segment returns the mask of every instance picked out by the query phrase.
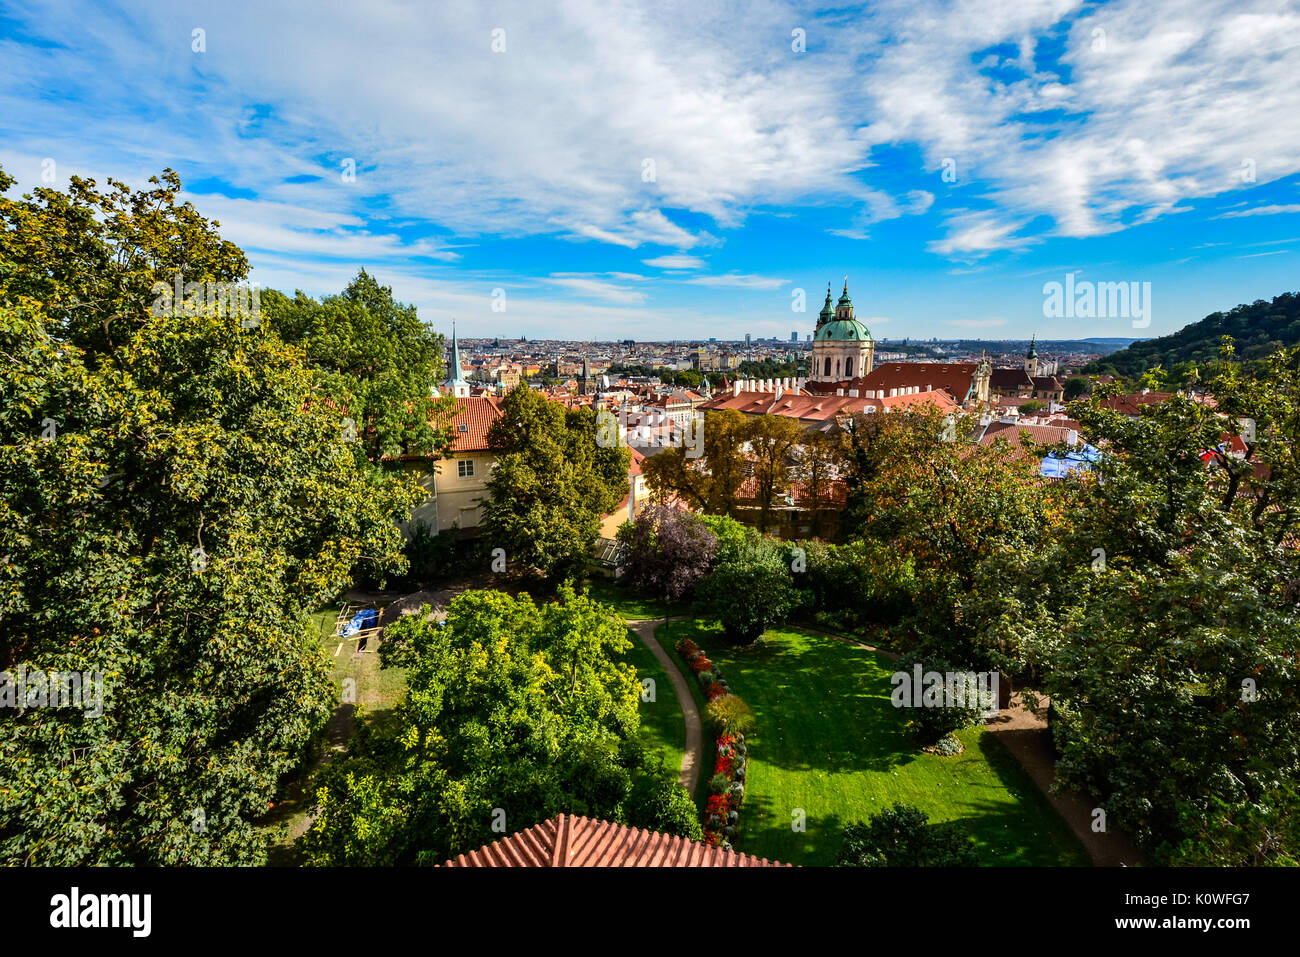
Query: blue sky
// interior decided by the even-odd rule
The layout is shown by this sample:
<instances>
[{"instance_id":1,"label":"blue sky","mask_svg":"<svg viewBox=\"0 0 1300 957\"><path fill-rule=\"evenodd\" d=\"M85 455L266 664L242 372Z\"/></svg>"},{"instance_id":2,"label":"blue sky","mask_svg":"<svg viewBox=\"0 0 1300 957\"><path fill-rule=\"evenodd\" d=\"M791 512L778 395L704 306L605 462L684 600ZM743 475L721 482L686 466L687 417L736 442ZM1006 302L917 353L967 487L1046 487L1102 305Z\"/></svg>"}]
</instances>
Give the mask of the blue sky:
<instances>
[{"instance_id":1,"label":"blue sky","mask_svg":"<svg viewBox=\"0 0 1300 957\"><path fill-rule=\"evenodd\" d=\"M335 293L364 265L443 331L454 315L462 334L607 339L782 337L810 331L827 286L847 276L858 314L878 337L1063 337L1161 335L1213 311L1300 287L1300 5L1262 0L932 3L912 0L824 8L804 3L584 2L471 3L317 2L310 7L263 2L0 2L0 163L26 190L76 174L139 184L166 166L180 172L189 199L248 253L261 286ZM1045 318L1043 285L1073 272L1078 282L1151 282L1151 325L1136 331L1129 320Z\"/></svg>"}]
</instances>

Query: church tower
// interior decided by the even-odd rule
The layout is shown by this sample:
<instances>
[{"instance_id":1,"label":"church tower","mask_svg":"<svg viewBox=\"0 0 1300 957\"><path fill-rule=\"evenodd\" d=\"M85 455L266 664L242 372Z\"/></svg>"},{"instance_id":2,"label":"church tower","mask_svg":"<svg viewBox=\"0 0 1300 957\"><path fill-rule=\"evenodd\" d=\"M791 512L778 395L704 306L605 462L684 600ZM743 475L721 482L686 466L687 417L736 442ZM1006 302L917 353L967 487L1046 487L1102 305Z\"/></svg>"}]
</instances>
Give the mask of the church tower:
<instances>
[{"instance_id":1,"label":"church tower","mask_svg":"<svg viewBox=\"0 0 1300 957\"><path fill-rule=\"evenodd\" d=\"M809 381L832 383L868 376L874 366L874 341L867 327L854 317L854 307L847 291L847 277L845 277L843 292L832 313L830 304L831 298L829 290L814 337L812 362Z\"/></svg>"},{"instance_id":2,"label":"church tower","mask_svg":"<svg viewBox=\"0 0 1300 957\"><path fill-rule=\"evenodd\" d=\"M832 304L831 284L829 282L825 302L819 314L818 321L815 328L815 332L819 330L834 317L834 310Z\"/></svg>"},{"instance_id":3,"label":"church tower","mask_svg":"<svg viewBox=\"0 0 1300 957\"><path fill-rule=\"evenodd\" d=\"M447 377L442 384L443 390L458 398L470 396L470 385L463 377L461 362L454 320L451 347L447 362Z\"/></svg>"},{"instance_id":4,"label":"church tower","mask_svg":"<svg viewBox=\"0 0 1300 957\"><path fill-rule=\"evenodd\" d=\"M1026 372L1031 378L1038 376L1039 358L1036 349L1036 333L1031 340L1025 359L1024 367Z\"/></svg>"}]
</instances>

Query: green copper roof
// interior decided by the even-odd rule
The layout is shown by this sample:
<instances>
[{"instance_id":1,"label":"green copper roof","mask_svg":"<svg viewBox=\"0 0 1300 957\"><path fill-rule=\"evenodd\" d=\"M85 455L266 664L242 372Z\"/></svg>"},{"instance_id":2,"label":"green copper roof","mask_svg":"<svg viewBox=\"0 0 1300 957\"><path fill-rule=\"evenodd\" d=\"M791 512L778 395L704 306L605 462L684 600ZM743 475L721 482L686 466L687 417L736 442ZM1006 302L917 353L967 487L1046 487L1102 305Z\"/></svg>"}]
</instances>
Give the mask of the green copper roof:
<instances>
[{"instance_id":1,"label":"green copper roof","mask_svg":"<svg viewBox=\"0 0 1300 957\"><path fill-rule=\"evenodd\" d=\"M819 315L824 320L831 318L834 312L832 304L832 295L829 283L828 284L828 289L824 305Z\"/></svg>"},{"instance_id":2,"label":"green copper roof","mask_svg":"<svg viewBox=\"0 0 1300 957\"><path fill-rule=\"evenodd\" d=\"M454 321L450 355L449 353L447 360L447 381L449 385L467 384L463 378L460 355Z\"/></svg>"},{"instance_id":3,"label":"green copper roof","mask_svg":"<svg viewBox=\"0 0 1300 957\"><path fill-rule=\"evenodd\" d=\"M842 294L837 305L840 306L851 305L851 300L847 292L847 278L846 276Z\"/></svg>"},{"instance_id":4,"label":"green copper roof","mask_svg":"<svg viewBox=\"0 0 1300 957\"><path fill-rule=\"evenodd\" d=\"M816 341L871 341L872 337L867 327L861 322L855 319L841 319L828 322L819 329L815 337Z\"/></svg>"}]
</instances>

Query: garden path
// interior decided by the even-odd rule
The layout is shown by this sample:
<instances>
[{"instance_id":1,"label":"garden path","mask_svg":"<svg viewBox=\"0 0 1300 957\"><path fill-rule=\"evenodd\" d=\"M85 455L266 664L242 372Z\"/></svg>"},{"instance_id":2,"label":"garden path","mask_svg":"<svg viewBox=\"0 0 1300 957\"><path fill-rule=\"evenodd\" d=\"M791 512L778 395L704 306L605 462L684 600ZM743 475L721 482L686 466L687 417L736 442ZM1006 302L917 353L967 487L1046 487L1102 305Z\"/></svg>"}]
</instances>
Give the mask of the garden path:
<instances>
[{"instance_id":1,"label":"garden path","mask_svg":"<svg viewBox=\"0 0 1300 957\"><path fill-rule=\"evenodd\" d=\"M686 732L685 748L679 780L689 795L694 796L704 756L701 714L685 678L674 660L658 641L654 634L655 628L667 621L684 620L680 616L675 618L637 619L627 620L627 625L650 650L668 673L685 718Z\"/></svg>"}]
</instances>

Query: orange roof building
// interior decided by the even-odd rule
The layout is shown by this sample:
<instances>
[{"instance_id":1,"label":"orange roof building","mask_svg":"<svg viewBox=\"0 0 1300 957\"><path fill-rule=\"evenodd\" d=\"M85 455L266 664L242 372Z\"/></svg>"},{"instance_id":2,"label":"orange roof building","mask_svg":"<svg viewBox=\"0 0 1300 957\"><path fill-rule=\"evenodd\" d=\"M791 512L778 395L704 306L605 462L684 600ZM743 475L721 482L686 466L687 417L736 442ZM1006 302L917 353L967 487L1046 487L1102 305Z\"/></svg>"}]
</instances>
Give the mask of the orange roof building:
<instances>
[{"instance_id":1,"label":"orange roof building","mask_svg":"<svg viewBox=\"0 0 1300 957\"><path fill-rule=\"evenodd\" d=\"M785 865L679 837L574 815L561 815L446 862L446 867L781 867Z\"/></svg>"}]
</instances>

